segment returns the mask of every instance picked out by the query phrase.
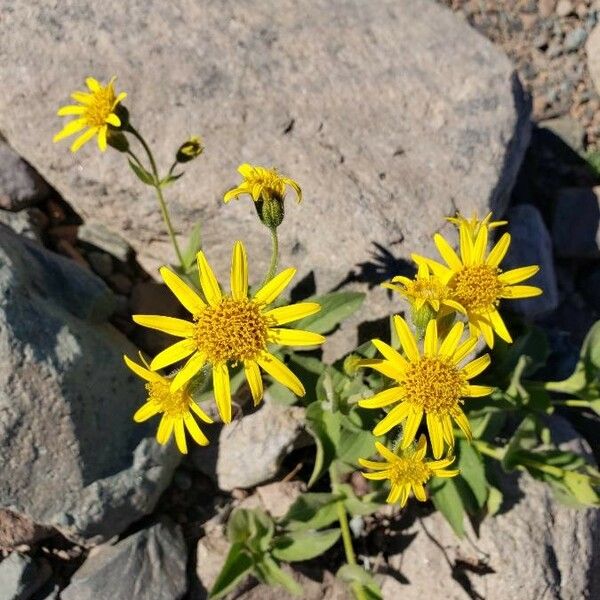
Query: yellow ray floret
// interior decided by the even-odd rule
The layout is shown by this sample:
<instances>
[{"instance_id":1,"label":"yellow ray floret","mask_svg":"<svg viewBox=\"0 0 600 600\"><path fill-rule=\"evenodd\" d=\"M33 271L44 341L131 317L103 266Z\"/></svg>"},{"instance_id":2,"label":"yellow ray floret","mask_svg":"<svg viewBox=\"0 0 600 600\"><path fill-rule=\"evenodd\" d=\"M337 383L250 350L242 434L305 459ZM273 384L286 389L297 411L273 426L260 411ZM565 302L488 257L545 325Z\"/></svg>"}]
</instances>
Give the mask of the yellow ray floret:
<instances>
[{"instance_id":1,"label":"yellow ray floret","mask_svg":"<svg viewBox=\"0 0 600 600\"><path fill-rule=\"evenodd\" d=\"M482 372L490 363L489 355L484 355L461 367L460 363L476 346L476 337L461 343L464 326L462 322L457 322L443 340L438 339L436 320L429 321L425 334L423 353L419 350L417 342L406 321L401 316L394 316L393 321L396 332L404 351L404 356L383 341L376 339L372 341L384 359L366 359L361 361L361 366L371 368L394 380L395 385L391 388L378 393L372 397L358 401L361 407L374 409L395 405L373 430L374 436L380 436L404 422L401 448L405 449L413 442L420 424L425 416L434 456L438 458L442 455L445 441L451 448L454 444L453 422L455 422L470 440L471 434L469 422L461 408L464 399L489 395L494 388L471 384L470 380Z\"/></svg>"},{"instance_id":2,"label":"yellow ray floret","mask_svg":"<svg viewBox=\"0 0 600 600\"><path fill-rule=\"evenodd\" d=\"M391 489L387 499L388 504L400 502L400 506L404 507L411 493L421 502L428 500L424 485L433 477L450 478L459 474L459 470L446 469L455 459L450 456L442 460L430 461L425 460L427 445L425 436L421 434L416 449L410 448L405 450L398 455L393 452L377 441L376 447L380 455L384 458L384 462L359 459L359 464L374 471L369 473L363 473L364 477L373 480L390 480Z\"/></svg>"},{"instance_id":3,"label":"yellow ray floret","mask_svg":"<svg viewBox=\"0 0 600 600\"><path fill-rule=\"evenodd\" d=\"M427 305L437 314L441 311L445 314L454 311L465 313L464 308L457 302L452 299L452 290L437 277L431 273L429 268L426 263L421 263L418 267L418 271L416 275L413 279L403 276L397 276L392 279L390 283L384 283L382 286L390 289L406 297L417 312Z\"/></svg>"},{"instance_id":4,"label":"yellow ray floret","mask_svg":"<svg viewBox=\"0 0 600 600\"><path fill-rule=\"evenodd\" d=\"M455 217L447 217L446 220L452 223L460 230L461 227L466 227L469 235L474 242L476 239L481 227L486 227L490 230L506 225L508 221L491 221L492 216L492 212L489 212L484 218L480 220L475 213L471 218L466 218L457 213Z\"/></svg>"},{"instance_id":5,"label":"yellow ray floret","mask_svg":"<svg viewBox=\"0 0 600 600\"><path fill-rule=\"evenodd\" d=\"M465 309L472 335L478 336L480 332L489 347L494 347L494 333L510 344L512 339L497 309L501 299L517 299L533 297L542 294L541 288L528 285L517 285L539 272L539 266L534 265L503 271L499 266L506 254L510 245L511 237L509 233L503 234L491 251L487 254L488 230L487 226L481 226L475 240L472 239L467 224L460 223L460 256L455 252L447 241L439 234L434 235L434 241L446 265L418 255L412 255L417 265L426 264L434 274L452 290L452 298Z\"/></svg>"},{"instance_id":6,"label":"yellow ray floret","mask_svg":"<svg viewBox=\"0 0 600 600\"><path fill-rule=\"evenodd\" d=\"M134 362L129 357L124 356L125 364L137 375L146 381L146 388L148 392L147 402L138 409L132 418L137 422L143 422L158 414L162 414L156 437L158 442L163 445L167 443L174 433L177 446L181 453L187 454L188 450L186 438L186 429L194 441L200 445L208 445L208 440L198 425L193 415L194 414L206 423L213 423L212 419L196 404L187 390L187 386L183 386L174 392L171 388L171 379L164 377L153 371Z\"/></svg>"},{"instance_id":7,"label":"yellow ray floret","mask_svg":"<svg viewBox=\"0 0 600 600\"><path fill-rule=\"evenodd\" d=\"M76 152L88 141L96 135L99 148L104 152L107 147L107 134L109 125L116 127L121 126L121 121L115 112L117 105L125 99L127 94L123 92L116 95L114 88L115 77L112 78L106 86L102 86L96 79L89 77L85 81L90 92L74 92L71 96L78 104L65 106L59 109L57 115L62 116L76 116L76 118L67 123L61 131L54 136L53 141L56 142L77 133L87 128L71 145L71 151Z\"/></svg>"},{"instance_id":8,"label":"yellow ray floret","mask_svg":"<svg viewBox=\"0 0 600 600\"><path fill-rule=\"evenodd\" d=\"M182 339L157 355L150 365L154 371L183 360L188 360L172 381L171 390L177 391L207 364L211 365L216 405L223 422L229 423L232 418L229 365L242 364L256 406L263 397L261 369L300 397L306 393L301 382L287 366L268 350L268 344L295 346L317 346L326 341L324 337L315 333L281 326L318 312L321 305L313 302L305 302L269 309L269 305L283 292L295 274L295 269L291 268L282 271L262 287L252 298L248 298L248 262L244 246L239 241L234 244L231 267L231 294L224 294L203 252L198 253L199 277L204 299L173 272L164 266L160 271L165 283L192 316L192 321L156 315L133 315L134 321L143 326L159 330Z\"/></svg>"},{"instance_id":9,"label":"yellow ray floret","mask_svg":"<svg viewBox=\"0 0 600 600\"><path fill-rule=\"evenodd\" d=\"M228 202L235 198L243 194L249 194L255 202L262 200L274 199L283 200L287 186L291 187L296 194L299 203L302 199L302 192L300 187L296 181L290 178L279 174L277 170L244 163L238 167L238 172L243 176L243 181L236 187L228 191L224 196L224 202Z\"/></svg>"}]
</instances>

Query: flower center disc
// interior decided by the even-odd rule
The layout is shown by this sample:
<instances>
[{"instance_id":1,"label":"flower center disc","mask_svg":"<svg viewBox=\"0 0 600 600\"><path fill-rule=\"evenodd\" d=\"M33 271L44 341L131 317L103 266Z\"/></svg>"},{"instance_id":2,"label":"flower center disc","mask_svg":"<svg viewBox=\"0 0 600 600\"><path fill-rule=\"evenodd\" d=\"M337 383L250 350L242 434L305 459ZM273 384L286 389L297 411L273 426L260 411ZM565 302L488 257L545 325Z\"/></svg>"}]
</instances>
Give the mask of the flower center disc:
<instances>
[{"instance_id":1,"label":"flower center disc","mask_svg":"<svg viewBox=\"0 0 600 600\"><path fill-rule=\"evenodd\" d=\"M466 267L456 273L451 283L456 300L467 309L481 309L486 308L497 303L502 290L502 285L498 278L499 269L486 265L476 265Z\"/></svg>"},{"instance_id":2,"label":"flower center disc","mask_svg":"<svg viewBox=\"0 0 600 600\"><path fill-rule=\"evenodd\" d=\"M188 397L183 388L174 392L170 392L170 386L168 382L160 381L146 383L146 387L149 397L149 401L155 403L160 407L160 411L168 415L179 416L188 409Z\"/></svg>"},{"instance_id":3,"label":"flower center disc","mask_svg":"<svg viewBox=\"0 0 600 600\"><path fill-rule=\"evenodd\" d=\"M196 342L200 351L206 353L208 361L214 364L224 361L254 360L266 347L268 328L265 317L260 313L259 306L249 299L237 300L230 297L224 297L217 306L205 308L196 318Z\"/></svg>"},{"instance_id":4,"label":"flower center disc","mask_svg":"<svg viewBox=\"0 0 600 600\"><path fill-rule=\"evenodd\" d=\"M414 281L411 292L416 297L428 300L443 300L445 297L445 288L437 278L432 278L428 279L418 279Z\"/></svg>"},{"instance_id":5,"label":"flower center disc","mask_svg":"<svg viewBox=\"0 0 600 600\"><path fill-rule=\"evenodd\" d=\"M391 481L397 485L416 484L422 484L429 480L431 476L431 471L427 465L422 462L414 460L410 458L399 458L391 468Z\"/></svg>"},{"instance_id":6,"label":"flower center disc","mask_svg":"<svg viewBox=\"0 0 600 600\"><path fill-rule=\"evenodd\" d=\"M111 114L116 98L110 85L105 88L103 88L94 93L91 101L86 110L85 117L89 126L96 127L100 127L106 124L106 118Z\"/></svg>"},{"instance_id":7,"label":"flower center disc","mask_svg":"<svg viewBox=\"0 0 600 600\"><path fill-rule=\"evenodd\" d=\"M441 413L445 414L453 411L459 403L466 384L466 380L460 371L449 362L436 357L428 357L424 356L410 366L406 373L404 387L407 393L406 400L418 406L427 412Z\"/></svg>"}]
</instances>

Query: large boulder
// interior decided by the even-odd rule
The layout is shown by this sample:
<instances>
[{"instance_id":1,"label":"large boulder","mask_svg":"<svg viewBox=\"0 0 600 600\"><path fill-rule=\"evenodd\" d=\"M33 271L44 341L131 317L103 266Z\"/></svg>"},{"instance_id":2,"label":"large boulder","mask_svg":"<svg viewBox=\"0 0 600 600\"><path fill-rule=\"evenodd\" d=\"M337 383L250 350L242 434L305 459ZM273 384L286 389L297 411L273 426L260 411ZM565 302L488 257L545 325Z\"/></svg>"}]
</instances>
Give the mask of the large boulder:
<instances>
[{"instance_id":1,"label":"large boulder","mask_svg":"<svg viewBox=\"0 0 600 600\"><path fill-rule=\"evenodd\" d=\"M221 195L240 180L235 170L242 161L276 167L301 182L306 202L297 207L289 197L286 220L281 228L283 256L280 265L295 264L304 276L314 269L319 290L327 290L345 280L374 284L395 274L412 251L423 251L445 216L459 209L465 213L503 210L529 139L529 107L507 56L445 8L429 0L381 0L377 2L313 0L300 6L292 0L170 2L133 0L129 2L80 0L50 1L0 0L5 35L0 38L0 54L11 69L0 72L0 130L19 153L32 164L85 219L94 218L124 236L139 253L142 264L152 269L173 257L153 192L132 175L123 156L111 150L103 156L93 144L71 156L66 143L54 146L50 139L64 124L54 113L90 73L104 81L117 74L119 90L126 90L132 119L156 150L159 164L168 166L178 145L191 133L201 133L206 143L206 154L186 168L186 176L166 191L177 231L186 236L195 222L202 218L206 251L221 273L226 275L233 241L242 238L249 247L254 281L259 282L269 257L269 234L258 221L248 199L224 207ZM380 317L391 310L386 294L379 290L369 317ZM371 257L375 242L393 253Z\"/></svg>"},{"instance_id":2,"label":"large boulder","mask_svg":"<svg viewBox=\"0 0 600 600\"><path fill-rule=\"evenodd\" d=\"M389 581L386 586L389 598L401 597L406 600L418 600L424 597L460 600L468 597L501 600L508 598L543 598L548 600L597 598L600 594L600 515L596 509L579 510L558 504L548 486L533 480L528 474L522 474L517 481L507 481L505 487L505 511L496 516L484 519L477 534L470 528L465 540L457 539L439 512L417 521L403 533L407 535L408 544L404 551L389 558L389 564L400 572L401 579L410 585L402 585Z\"/></svg>"},{"instance_id":3,"label":"large boulder","mask_svg":"<svg viewBox=\"0 0 600 600\"><path fill-rule=\"evenodd\" d=\"M29 542L40 536L45 526L56 527L68 537L87 544L110 538L153 509L158 497L170 480L176 459L169 451L157 446L149 429L133 422L132 415L144 399L144 386L122 364L122 353L134 354L137 350L106 321L114 306L112 294L101 280L73 262L46 250L38 244L20 237L0 224L0 419L0 509L4 509L4 521L11 515L22 515L22 527L3 526L1 532L5 545Z\"/></svg>"}]
</instances>

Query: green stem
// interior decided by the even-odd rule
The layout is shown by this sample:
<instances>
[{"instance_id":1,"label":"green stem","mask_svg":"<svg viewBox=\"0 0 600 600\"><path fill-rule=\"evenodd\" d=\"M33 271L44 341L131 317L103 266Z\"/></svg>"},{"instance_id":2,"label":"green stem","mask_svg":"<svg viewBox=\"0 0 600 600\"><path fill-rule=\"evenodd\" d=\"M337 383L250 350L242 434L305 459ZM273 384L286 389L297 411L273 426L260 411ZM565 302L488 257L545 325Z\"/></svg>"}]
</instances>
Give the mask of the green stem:
<instances>
[{"instance_id":1,"label":"green stem","mask_svg":"<svg viewBox=\"0 0 600 600\"><path fill-rule=\"evenodd\" d=\"M590 402L586 400L568 399L562 400L552 400L551 404L560 406L581 407L590 407Z\"/></svg>"},{"instance_id":2,"label":"green stem","mask_svg":"<svg viewBox=\"0 0 600 600\"><path fill-rule=\"evenodd\" d=\"M353 547L352 538L346 511L343 501L341 500L336 502L336 509L341 532L346 559L347 564L352 565L357 565L356 556ZM358 581L351 582L351 587L357 600L368 600L367 596L363 587ZM332 467L330 471L331 484L333 493L337 493L337 481Z\"/></svg>"},{"instance_id":3,"label":"green stem","mask_svg":"<svg viewBox=\"0 0 600 600\"><path fill-rule=\"evenodd\" d=\"M504 455L503 449L495 446L485 441L481 440L472 440L472 444L480 453L495 459L501 461Z\"/></svg>"},{"instance_id":4,"label":"green stem","mask_svg":"<svg viewBox=\"0 0 600 600\"><path fill-rule=\"evenodd\" d=\"M272 249L270 262L268 270L261 287L270 281L274 276L277 268L279 255L279 246L277 230L276 228L269 228L271 235L272 245Z\"/></svg>"},{"instance_id":5,"label":"green stem","mask_svg":"<svg viewBox=\"0 0 600 600\"><path fill-rule=\"evenodd\" d=\"M156 163L152 153L147 143L138 131L132 126L128 124L127 128L138 140L144 149L148 157L151 167L153 177L155 182L153 186L155 188L163 219L169 236L181 267L185 272L185 265L181 251L178 244L160 184L160 179ZM139 161L130 150L130 153L139 164Z\"/></svg>"}]
</instances>

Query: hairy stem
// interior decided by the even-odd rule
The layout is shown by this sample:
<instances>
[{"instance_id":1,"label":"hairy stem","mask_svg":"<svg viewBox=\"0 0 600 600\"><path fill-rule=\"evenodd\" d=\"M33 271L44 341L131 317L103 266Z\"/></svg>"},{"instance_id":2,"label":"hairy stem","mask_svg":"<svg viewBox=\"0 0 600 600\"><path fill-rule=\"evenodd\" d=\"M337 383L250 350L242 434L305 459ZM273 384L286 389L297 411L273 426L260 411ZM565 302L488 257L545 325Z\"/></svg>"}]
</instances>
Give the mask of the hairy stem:
<instances>
[{"instance_id":1,"label":"hairy stem","mask_svg":"<svg viewBox=\"0 0 600 600\"><path fill-rule=\"evenodd\" d=\"M278 238L277 229L273 227L274 228L269 228L271 234L272 248L271 257L269 267L266 275L262 284L262 287L271 280L274 276L277 268L279 255L279 245Z\"/></svg>"}]
</instances>

